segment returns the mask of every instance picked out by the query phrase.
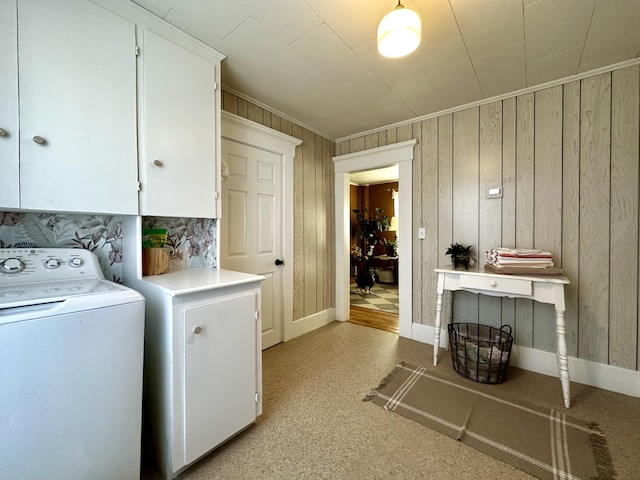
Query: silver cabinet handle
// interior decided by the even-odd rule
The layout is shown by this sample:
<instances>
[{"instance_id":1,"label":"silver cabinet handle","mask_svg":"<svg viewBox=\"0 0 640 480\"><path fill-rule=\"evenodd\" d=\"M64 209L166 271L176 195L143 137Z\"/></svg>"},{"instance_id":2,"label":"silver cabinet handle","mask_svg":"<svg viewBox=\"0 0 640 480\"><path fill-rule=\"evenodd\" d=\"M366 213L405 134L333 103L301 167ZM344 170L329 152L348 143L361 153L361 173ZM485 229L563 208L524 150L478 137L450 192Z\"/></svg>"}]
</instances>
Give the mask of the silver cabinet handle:
<instances>
[{"instance_id":1,"label":"silver cabinet handle","mask_svg":"<svg viewBox=\"0 0 640 480\"><path fill-rule=\"evenodd\" d=\"M33 139L34 143L41 145L45 143L46 143L46 141L43 137L39 136L34 136Z\"/></svg>"},{"instance_id":2,"label":"silver cabinet handle","mask_svg":"<svg viewBox=\"0 0 640 480\"><path fill-rule=\"evenodd\" d=\"M6 130L5 130L1 128L0 129L0 137L7 136L7 134Z\"/></svg>"},{"instance_id":3,"label":"silver cabinet handle","mask_svg":"<svg viewBox=\"0 0 640 480\"><path fill-rule=\"evenodd\" d=\"M163 165L163 163L159 160L154 160L153 164L158 167L164 166Z\"/></svg>"},{"instance_id":4,"label":"silver cabinet handle","mask_svg":"<svg viewBox=\"0 0 640 480\"><path fill-rule=\"evenodd\" d=\"M200 326L194 328L194 334L196 334L196 335L200 334L202 330Z\"/></svg>"}]
</instances>

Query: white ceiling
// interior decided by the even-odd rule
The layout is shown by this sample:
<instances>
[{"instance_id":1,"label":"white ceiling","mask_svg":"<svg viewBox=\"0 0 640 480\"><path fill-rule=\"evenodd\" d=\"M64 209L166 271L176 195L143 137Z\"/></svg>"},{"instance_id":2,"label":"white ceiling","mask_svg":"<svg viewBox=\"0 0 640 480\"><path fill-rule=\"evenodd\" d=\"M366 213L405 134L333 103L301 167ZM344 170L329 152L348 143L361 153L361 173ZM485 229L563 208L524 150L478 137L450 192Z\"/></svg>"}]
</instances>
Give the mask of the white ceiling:
<instances>
[{"instance_id":1,"label":"white ceiling","mask_svg":"<svg viewBox=\"0 0 640 480\"><path fill-rule=\"evenodd\" d=\"M366 185L372 185L396 181L399 179L399 165L396 164L391 166L378 169L350 173L349 178L352 184L365 186Z\"/></svg>"},{"instance_id":2,"label":"white ceiling","mask_svg":"<svg viewBox=\"0 0 640 480\"><path fill-rule=\"evenodd\" d=\"M403 5L417 9L423 19L422 41L416 52L406 58L388 59L377 54L375 38L378 21L396 5L396 0L133 0L140 5L226 55L222 65L222 84L233 92L240 93L333 140L572 76L640 57L640 0L405 0Z\"/></svg>"}]
</instances>

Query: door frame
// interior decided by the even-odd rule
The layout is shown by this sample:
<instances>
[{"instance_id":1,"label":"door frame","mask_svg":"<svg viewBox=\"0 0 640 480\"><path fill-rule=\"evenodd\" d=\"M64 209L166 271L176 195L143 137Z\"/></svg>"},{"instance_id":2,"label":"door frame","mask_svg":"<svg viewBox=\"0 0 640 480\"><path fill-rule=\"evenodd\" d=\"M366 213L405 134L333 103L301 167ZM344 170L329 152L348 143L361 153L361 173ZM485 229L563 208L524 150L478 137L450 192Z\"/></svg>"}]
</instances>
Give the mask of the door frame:
<instances>
[{"instance_id":1,"label":"door frame","mask_svg":"<svg viewBox=\"0 0 640 480\"><path fill-rule=\"evenodd\" d=\"M221 134L222 138L256 148L271 152L280 156L282 160L282 213L281 237L283 244L282 258L284 259L282 282L283 342L293 338L293 214L293 167L296 147L303 141L229 112L221 111Z\"/></svg>"},{"instance_id":2,"label":"door frame","mask_svg":"<svg viewBox=\"0 0 640 480\"><path fill-rule=\"evenodd\" d=\"M398 265L399 299L399 336L413 338L412 305L412 176L412 164L414 156L414 147L417 143L416 138L407 141L344 155L333 157L335 178L336 286L336 319L343 321L349 320L350 314L349 274L350 260L350 218L349 173L370 170L399 164L399 197L400 211L398 217L399 229L398 234L400 255Z\"/></svg>"}]
</instances>

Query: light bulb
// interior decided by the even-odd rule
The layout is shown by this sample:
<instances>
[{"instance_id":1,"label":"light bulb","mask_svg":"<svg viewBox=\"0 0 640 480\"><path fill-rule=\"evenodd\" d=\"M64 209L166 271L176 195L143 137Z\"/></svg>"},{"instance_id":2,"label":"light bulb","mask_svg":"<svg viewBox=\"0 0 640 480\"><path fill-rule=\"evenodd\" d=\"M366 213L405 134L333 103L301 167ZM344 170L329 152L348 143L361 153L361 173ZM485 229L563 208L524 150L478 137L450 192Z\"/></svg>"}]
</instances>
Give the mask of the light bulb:
<instances>
[{"instance_id":1,"label":"light bulb","mask_svg":"<svg viewBox=\"0 0 640 480\"><path fill-rule=\"evenodd\" d=\"M378 51L385 57L394 58L402 57L411 53L419 46L421 39L421 21L417 12L411 9L398 4L396 8L387 14L380 22L377 32Z\"/></svg>"}]
</instances>

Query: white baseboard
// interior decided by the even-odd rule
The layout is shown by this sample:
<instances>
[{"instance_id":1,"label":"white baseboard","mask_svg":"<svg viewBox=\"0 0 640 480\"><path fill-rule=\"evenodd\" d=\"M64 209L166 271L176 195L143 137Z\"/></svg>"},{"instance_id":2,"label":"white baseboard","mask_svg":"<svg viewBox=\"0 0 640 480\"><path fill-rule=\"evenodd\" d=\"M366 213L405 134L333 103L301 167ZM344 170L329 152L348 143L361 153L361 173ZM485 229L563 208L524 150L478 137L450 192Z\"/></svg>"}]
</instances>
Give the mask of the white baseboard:
<instances>
[{"instance_id":1,"label":"white baseboard","mask_svg":"<svg viewBox=\"0 0 640 480\"><path fill-rule=\"evenodd\" d=\"M420 324L412 323L412 339L418 341L422 343L426 343L432 345L434 344L434 337L435 327ZM440 339L440 348L448 348L448 333L446 328L441 330Z\"/></svg>"},{"instance_id":2,"label":"white baseboard","mask_svg":"<svg viewBox=\"0 0 640 480\"><path fill-rule=\"evenodd\" d=\"M285 327L284 337L284 341L287 341L299 336L310 332L316 329L335 321L336 317L336 313L335 308L331 308L324 311L293 321L291 325Z\"/></svg>"},{"instance_id":3,"label":"white baseboard","mask_svg":"<svg viewBox=\"0 0 640 480\"><path fill-rule=\"evenodd\" d=\"M585 360L573 357L569 357L570 380L579 383L631 396L640 398L640 372ZM555 353L514 345L511 354L509 364L513 366L534 372L556 377L558 373ZM423 343L434 344L434 327L413 323L412 328L412 339ZM440 344L441 348L448 348L448 334L446 329L441 329Z\"/></svg>"}]
</instances>

